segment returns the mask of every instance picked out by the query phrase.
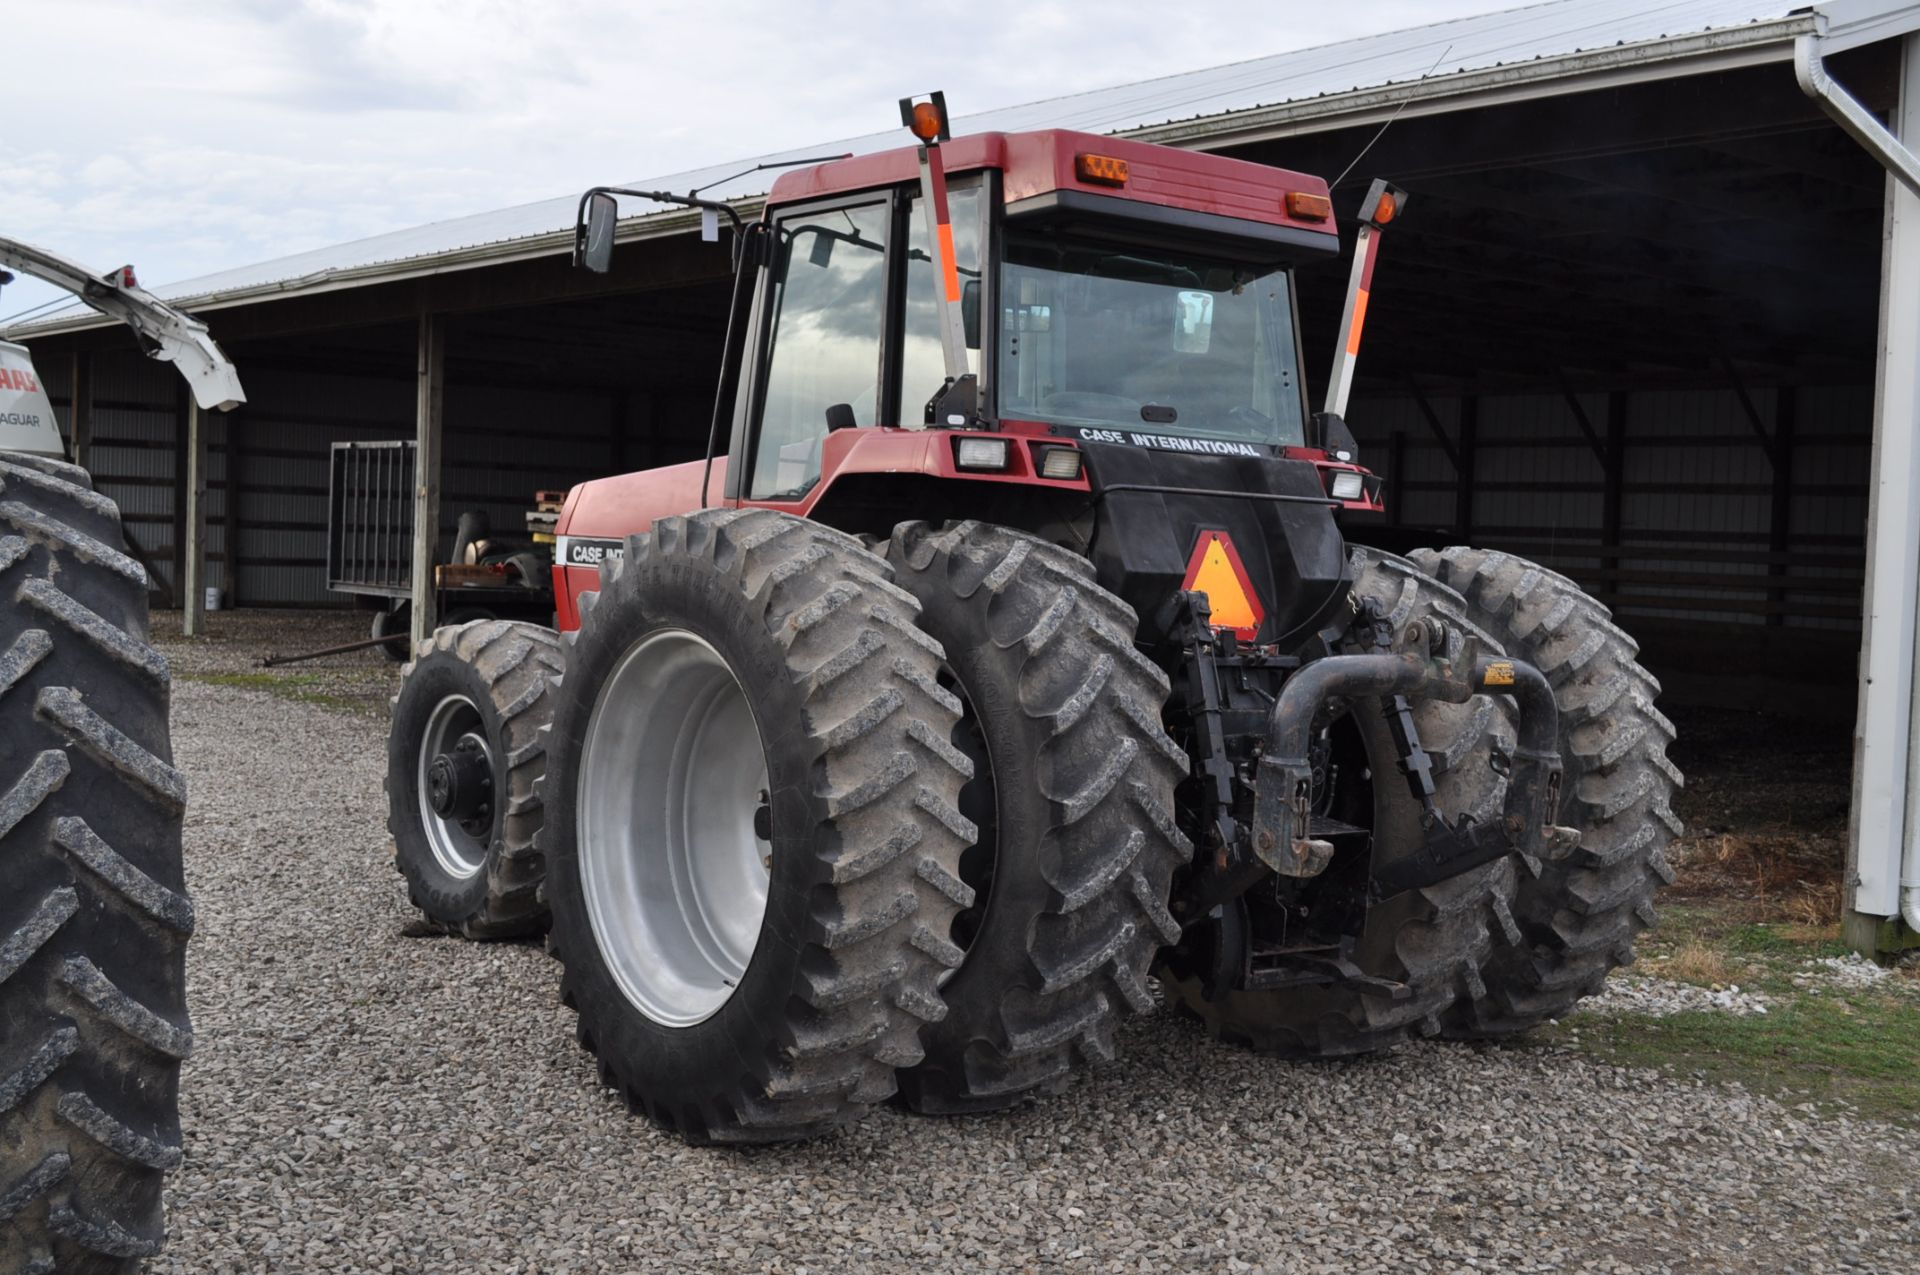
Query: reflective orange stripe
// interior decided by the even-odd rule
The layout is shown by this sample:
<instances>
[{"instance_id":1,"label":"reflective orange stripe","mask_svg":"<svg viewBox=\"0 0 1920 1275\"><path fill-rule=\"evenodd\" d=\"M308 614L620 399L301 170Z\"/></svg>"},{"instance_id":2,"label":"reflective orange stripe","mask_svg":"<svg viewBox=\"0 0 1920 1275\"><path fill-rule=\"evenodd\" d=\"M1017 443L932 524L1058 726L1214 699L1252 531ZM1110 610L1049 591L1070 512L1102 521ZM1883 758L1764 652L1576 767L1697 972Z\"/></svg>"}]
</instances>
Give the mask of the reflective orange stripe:
<instances>
[{"instance_id":1,"label":"reflective orange stripe","mask_svg":"<svg viewBox=\"0 0 1920 1275\"><path fill-rule=\"evenodd\" d=\"M1361 289L1356 292L1353 314L1345 351L1350 355L1356 355L1361 343L1361 337L1370 294L1367 290Z\"/></svg>"},{"instance_id":2,"label":"reflective orange stripe","mask_svg":"<svg viewBox=\"0 0 1920 1275\"><path fill-rule=\"evenodd\" d=\"M956 258L953 232L951 224L943 222L938 226L942 256L942 265L944 270L946 299L949 302L959 302L962 297Z\"/></svg>"}]
</instances>

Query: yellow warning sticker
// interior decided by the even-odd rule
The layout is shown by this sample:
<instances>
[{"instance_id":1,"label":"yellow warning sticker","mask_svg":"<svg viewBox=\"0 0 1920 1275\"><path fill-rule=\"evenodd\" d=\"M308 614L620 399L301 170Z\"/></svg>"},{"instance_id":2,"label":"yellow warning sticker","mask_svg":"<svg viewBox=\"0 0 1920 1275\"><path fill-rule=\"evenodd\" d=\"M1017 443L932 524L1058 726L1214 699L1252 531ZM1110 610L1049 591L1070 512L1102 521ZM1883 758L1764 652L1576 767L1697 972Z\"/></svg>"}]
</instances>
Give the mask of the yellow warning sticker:
<instances>
[{"instance_id":1,"label":"yellow warning sticker","mask_svg":"<svg viewBox=\"0 0 1920 1275\"><path fill-rule=\"evenodd\" d=\"M1487 686L1509 686L1515 683L1514 665L1510 662L1501 661L1489 663L1484 682Z\"/></svg>"}]
</instances>

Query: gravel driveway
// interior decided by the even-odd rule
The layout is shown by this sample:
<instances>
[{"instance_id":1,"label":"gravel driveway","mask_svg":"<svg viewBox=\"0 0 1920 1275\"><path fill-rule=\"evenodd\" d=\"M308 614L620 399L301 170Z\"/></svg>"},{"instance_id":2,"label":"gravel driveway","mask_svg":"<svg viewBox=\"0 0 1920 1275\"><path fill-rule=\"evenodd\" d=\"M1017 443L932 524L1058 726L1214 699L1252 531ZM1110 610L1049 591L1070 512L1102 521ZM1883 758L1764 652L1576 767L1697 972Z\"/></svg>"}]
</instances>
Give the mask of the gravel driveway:
<instances>
[{"instance_id":1,"label":"gravel driveway","mask_svg":"<svg viewBox=\"0 0 1920 1275\"><path fill-rule=\"evenodd\" d=\"M187 870L200 914L189 988L199 1038L183 1084L188 1159L172 1182L172 1244L154 1270L378 1272L1235 1270L1296 1271L1911 1271L1920 1268L1914 1182L1920 1135L1894 1127L1807 1117L1763 1099L1539 1049L1421 1045L1349 1065L1287 1065L1212 1044L1168 1014L1138 1022L1125 1034L1121 1063L1036 1108L995 1116L937 1121L886 1110L824 1142L743 1153L689 1148L632 1117L599 1085L557 997L557 968L538 947L402 937L408 913L384 832L383 727L363 716L262 693L179 680L175 689L175 749L191 780Z\"/></svg>"}]
</instances>

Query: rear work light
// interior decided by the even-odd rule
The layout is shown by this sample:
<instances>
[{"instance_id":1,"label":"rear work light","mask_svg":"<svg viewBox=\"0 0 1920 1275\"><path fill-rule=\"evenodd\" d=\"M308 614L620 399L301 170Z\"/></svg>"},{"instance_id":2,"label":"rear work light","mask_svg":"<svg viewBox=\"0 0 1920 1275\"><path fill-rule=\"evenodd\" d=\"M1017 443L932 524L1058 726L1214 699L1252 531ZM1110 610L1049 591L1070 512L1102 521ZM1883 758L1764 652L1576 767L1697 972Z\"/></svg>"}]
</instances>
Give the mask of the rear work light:
<instances>
[{"instance_id":1,"label":"rear work light","mask_svg":"<svg viewBox=\"0 0 1920 1275\"><path fill-rule=\"evenodd\" d=\"M1126 160L1090 153L1076 155L1075 164L1076 177L1085 182L1113 186L1123 186L1128 182L1129 170Z\"/></svg>"},{"instance_id":2,"label":"rear work light","mask_svg":"<svg viewBox=\"0 0 1920 1275\"><path fill-rule=\"evenodd\" d=\"M1362 499L1364 494L1364 478L1361 473L1354 471L1337 471L1331 476L1330 493L1334 499L1345 501L1354 501Z\"/></svg>"},{"instance_id":3,"label":"rear work light","mask_svg":"<svg viewBox=\"0 0 1920 1275\"><path fill-rule=\"evenodd\" d=\"M1007 469L1009 454L1009 441L1003 438L963 437L957 440L956 453L956 464L960 469L990 471Z\"/></svg>"},{"instance_id":4,"label":"rear work light","mask_svg":"<svg viewBox=\"0 0 1920 1275\"><path fill-rule=\"evenodd\" d=\"M1290 191L1285 194L1284 206L1287 215L1295 220L1324 221L1331 217L1331 205L1329 197L1302 191Z\"/></svg>"},{"instance_id":5,"label":"rear work light","mask_svg":"<svg viewBox=\"0 0 1920 1275\"><path fill-rule=\"evenodd\" d=\"M1053 446L1040 449L1040 473L1043 478L1069 481L1079 479L1083 462L1082 453L1076 448L1065 446Z\"/></svg>"}]
</instances>

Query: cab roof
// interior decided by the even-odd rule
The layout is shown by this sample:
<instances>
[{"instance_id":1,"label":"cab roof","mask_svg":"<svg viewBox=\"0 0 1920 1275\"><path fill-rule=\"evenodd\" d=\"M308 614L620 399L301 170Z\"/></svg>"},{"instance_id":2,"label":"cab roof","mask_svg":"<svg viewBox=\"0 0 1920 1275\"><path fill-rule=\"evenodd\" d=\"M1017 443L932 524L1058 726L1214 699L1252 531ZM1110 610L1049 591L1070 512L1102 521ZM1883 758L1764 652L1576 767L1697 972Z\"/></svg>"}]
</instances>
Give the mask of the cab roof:
<instances>
[{"instance_id":1,"label":"cab roof","mask_svg":"<svg viewBox=\"0 0 1920 1275\"><path fill-rule=\"evenodd\" d=\"M1065 129L1014 133L991 132L958 137L942 145L941 153L949 175L995 168L1003 173L1004 200L1010 211L1029 201L1044 202L1064 195L1101 197L1241 220L1327 237L1330 247L1338 243L1333 217L1318 221L1295 218L1287 213L1286 196L1291 192L1327 197L1328 185L1321 177L1215 155ZM835 161L785 173L775 182L767 201L770 207L904 183L918 179L917 145ZM1085 153L1124 161L1129 171L1124 186L1085 181L1077 174L1076 158Z\"/></svg>"}]
</instances>

